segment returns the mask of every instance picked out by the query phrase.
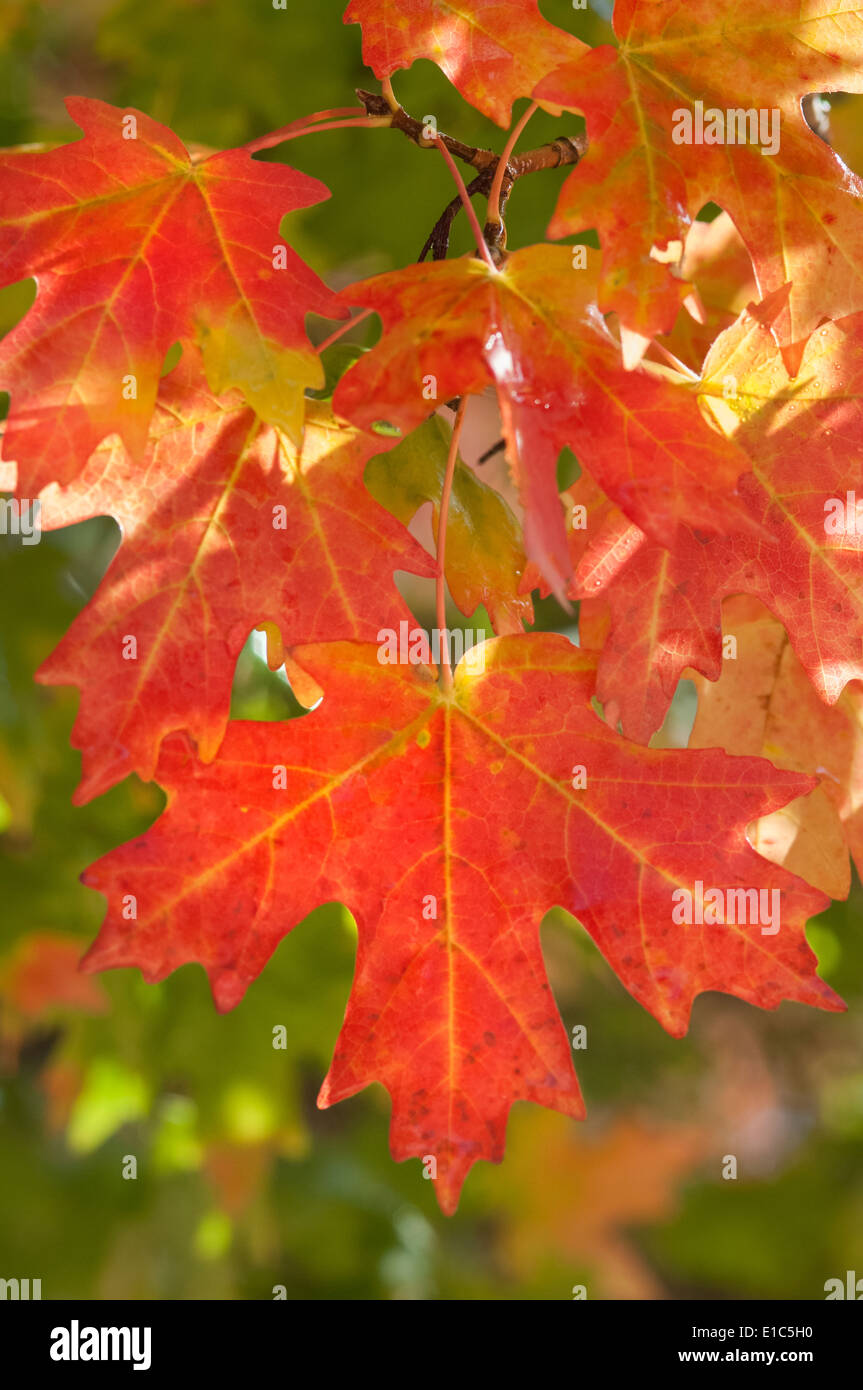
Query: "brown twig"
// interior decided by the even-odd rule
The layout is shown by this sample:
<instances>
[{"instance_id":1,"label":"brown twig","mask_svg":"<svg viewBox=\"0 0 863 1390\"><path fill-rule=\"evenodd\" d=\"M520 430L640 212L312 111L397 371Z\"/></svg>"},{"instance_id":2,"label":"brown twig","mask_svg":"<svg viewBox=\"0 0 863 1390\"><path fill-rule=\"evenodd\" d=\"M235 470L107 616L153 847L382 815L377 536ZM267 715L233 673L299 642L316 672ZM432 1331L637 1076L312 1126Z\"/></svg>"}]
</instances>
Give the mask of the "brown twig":
<instances>
[{"instance_id":1,"label":"brown twig","mask_svg":"<svg viewBox=\"0 0 863 1390\"><path fill-rule=\"evenodd\" d=\"M433 260L445 259L448 252L452 225L462 205L461 196L456 196L445 208L428 237L418 258L418 262L423 262L431 250ZM471 197L477 194L487 196L491 187L494 172L491 166L475 177L467 187L466 192Z\"/></svg>"},{"instance_id":2,"label":"brown twig","mask_svg":"<svg viewBox=\"0 0 863 1390\"><path fill-rule=\"evenodd\" d=\"M560 166L577 164L587 151L587 135L560 137L531 151L511 156L503 182L512 184L526 174ZM414 143L425 149L433 149L436 141L425 138L423 123L412 117L401 107L392 112L385 96L357 89L357 95L368 115L378 117L389 117L392 128L399 130ZM500 156L492 151L468 145L451 136L438 132L438 137L452 155L481 172L497 168Z\"/></svg>"},{"instance_id":3,"label":"brown twig","mask_svg":"<svg viewBox=\"0 0 863 1390\"><path fill-rule=\"evenodd\" d=\"M490 271L496 272L496 265L479 223L464 181L451 153L440 138L436 137L435 144L445 161L458 190L459 198L474 234L478 254L487 264Z\"/></svg>"},{"instance_id":4,"label":"brown twig","mask_svg":"<svg viewBox=\"0 0 863 1390\"><path fill-rule=\"evenodd\" d=\"M588 148L587 135L564 136L528 152L510 156L503 173L498 169L502 157L490 150L472 146L439 131L434 138L427 137L425 124L408 115L395 99L391 88L383 95L357 89L356 93L368 116L388 119L391 127L398 130L419 147L426 149L443 146L449 154L478 170L477 176L466 188L469 198L475 194L496 195L494 210L489 205L490 216L483 229L483 238L496 265L503 260L506 242L503 212L514 183L526 174L578 163ZM431 249L434 260L446 258L453 221L464 201L460 196L448 204L433 228L418 258L423 261ZM522 129L523 117L516 131Z\"/></svg>"}]
</instances>

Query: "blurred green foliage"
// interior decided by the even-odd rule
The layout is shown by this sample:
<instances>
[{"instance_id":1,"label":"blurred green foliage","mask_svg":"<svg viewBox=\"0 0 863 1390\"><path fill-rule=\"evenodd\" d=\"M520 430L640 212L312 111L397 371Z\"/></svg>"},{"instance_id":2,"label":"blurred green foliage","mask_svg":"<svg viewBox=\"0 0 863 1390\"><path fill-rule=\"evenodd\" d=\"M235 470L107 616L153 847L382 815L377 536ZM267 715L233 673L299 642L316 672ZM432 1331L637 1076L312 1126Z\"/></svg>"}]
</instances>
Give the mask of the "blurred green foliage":
<instances>
[{"instance_id":1,"label":"blurred green foliage","mask_svg":"<svg viewBox=\"0 0 863 1390\"><path fill-rule=\"evenodd\" d=\"M287 938L239 1007L226 1017L215 1013L202 970L190 965L157 987L115 971L95 983L92 1009L56 1000L36 1009L2 984L27 942L58 935L85 949L102 919L102 901L77 881L87 863L148 827L164 802L160 790L132 779L83 808L71 805L80 760L68 745L76 695L33 683L33 674L92 592L118 543L117 526L105 519L45 536L37 547L0 535L0 1276L42 1277L44 1298L271 1298L281 1284L289 1297L559 1299L585 1281L589 1296L823 1297L824 1280L860 1266L863 1207L863 953L859 888L811 927L825 974L850 1004L844 1017L787 1005L769 1015L716 995L698 1001L689 1037L674 1042L625 992L578 925L561 912L549 914L542 941L566 1028L585 1026L588 1047L575 1053L590 1116L582 1126L527 1107L514 1111L508 1161L473 1173L456 1218L442 1219L418 1163L394 1165L387 1151L388 1099L378 1086L326 1113L314 1107L350 989L355 949L354 923L339 905L324 906ZM147 110L188 140L218 147L241 143L309 112L350 103L355 86L375 84L360 62L360 29L340 24L344 0L317 0L275 11L269 0L80 0L6 0L0 15L0 139L4 144L72 136L61 98L73 92ZM292 142L266 156L291 161L332 188L332 201L292 219L290 233L302 254L335 284L413 260L452 191L443 162L392 132L338 131ZM396 80L396 92L413 115L435 114L442 129L499 149L504 135L465 106L435 67L423 62ZM296 718L299 709L279 675L268 672L255 639L240 658L231 713L240 718ZM508 218L512 246L542 238L562 176L551 172L516 189ZM595 43L608 40L607 5L576 12L567 0L542 0L546 16ZM7 329L27 308L33 287L21 285L0 297L0 328ZM540 113L530 125L536 144L561 132L561 124ZM540 605L541 626L568 621L550 600ZM720 1177L728 1153L740 1159L736 1182ZM459 218L452 249L470 244Z\"/></svg>"}]
</instances>

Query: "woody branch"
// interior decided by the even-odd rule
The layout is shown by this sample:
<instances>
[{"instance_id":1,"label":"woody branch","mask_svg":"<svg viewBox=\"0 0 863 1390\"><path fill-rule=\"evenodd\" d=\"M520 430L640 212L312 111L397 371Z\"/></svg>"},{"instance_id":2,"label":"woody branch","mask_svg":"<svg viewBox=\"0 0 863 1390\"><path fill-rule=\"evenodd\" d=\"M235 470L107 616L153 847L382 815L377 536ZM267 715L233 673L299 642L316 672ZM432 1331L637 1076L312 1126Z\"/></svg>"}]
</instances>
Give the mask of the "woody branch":
<instances>
[{"instance_id":1,"label":"woody branch","mask_svg":"<svg viewBox=\"0 0 863 1390\"><path fill-rule=\"evenodd\" d=\"M501 189L501 208L505 202L514 183L527 174L558 167L577 164L587 151L588 143L586 134L571 136L561 136L535 149L510 156ZM392 128L399 130L420 148L434 149L436 141L427 137L425 124L411 116L397 103L392 107L386 96L358 89L356 93L367 114L376 117L388 117ZM469 187L469 193L489 191L500 157L493 151L470 145L439 131L437 137L453 156L477 170L478 176ZM486 237L494 247L499 238L499 227L486 226Z\"/></svg>"}]
</instances>

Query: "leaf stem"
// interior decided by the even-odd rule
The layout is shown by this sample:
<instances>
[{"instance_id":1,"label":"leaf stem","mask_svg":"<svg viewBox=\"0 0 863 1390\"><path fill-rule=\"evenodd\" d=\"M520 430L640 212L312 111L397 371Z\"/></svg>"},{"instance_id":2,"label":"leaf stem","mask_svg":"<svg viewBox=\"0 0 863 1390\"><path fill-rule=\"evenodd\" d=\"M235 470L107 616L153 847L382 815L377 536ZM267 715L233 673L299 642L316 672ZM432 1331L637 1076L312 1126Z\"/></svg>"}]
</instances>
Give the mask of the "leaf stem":
<instances>
[{"instance_id":1,"label":"leaf stem","mask_svg":"<svg viewBox=\"0 0 863 1390\"><path fill-rule=\"evenodd\" d=\"M355 107L345 107L316 113L312 116L304 118L245 144L242 148L252 154L306 135L331 130L345 128L381 128L390 125L389 118L368 115L363 109Z\"/></svg>"},{"instance_id":2,"label":"leaf stem","mask_svg":"<svg viewBox=\"0 0 863 1390\"><path fill-rule=\"evenodd\" d=\"M435 142L449 168L450 172L458 190L461 201L473 232L479 254L483 258L490 270L496 273L497 269L492 258L477 217L462 177L447 147L438 135Z\"/></svg>"},{"instance_id":3,"label":"leaf stem","mask_svg":"<svg viewBox=\"0 0 863 1390\"><path fill-rule=\"evenodd\" d=\"M442 687L446 692L452 689L453 677L446 634L446 581L445 577L446 537L449 507L459 443L468 398L463 395L458 407L452 433L441 497L438 521L437 547L436 610L442 680Z\"/></svg>"},{"instance_id":4,"label":"leaf stem","mask_svg":"<svg viewBox=\"0 0 863 1390\"><path fill-rule=\"evenodd\" d=\"M515 125L509 135L503 152L497 164L487 206L487 224L494 229L501 226L500 200L504 179L508 172L510 159L517 141L525 126L538 109L538 102L532 102Z\"/></svg>"},{"instance_id":5,"label":"leaf stem","mask_svg":"<svg viewBox=\"0 0 863 1390\"><path fill-rule=\"evenodd\" d=\"M319 355L336 341L344 334L363 321L372 314L373 310L368 308L341 325L318 345L315 350Z\"/></svg>"},{"instance_id":6,"label":"leaf stem","mask_svg":"<svg viewBox=\"0 0 863 1390\"><path fill-rule=\"evenodd\" d=\"M388 105L391 112L396 113L401 109L400 104L395 96L390 77L383 77L381 81L382 94Z\"/></svg>"}]
</instances>

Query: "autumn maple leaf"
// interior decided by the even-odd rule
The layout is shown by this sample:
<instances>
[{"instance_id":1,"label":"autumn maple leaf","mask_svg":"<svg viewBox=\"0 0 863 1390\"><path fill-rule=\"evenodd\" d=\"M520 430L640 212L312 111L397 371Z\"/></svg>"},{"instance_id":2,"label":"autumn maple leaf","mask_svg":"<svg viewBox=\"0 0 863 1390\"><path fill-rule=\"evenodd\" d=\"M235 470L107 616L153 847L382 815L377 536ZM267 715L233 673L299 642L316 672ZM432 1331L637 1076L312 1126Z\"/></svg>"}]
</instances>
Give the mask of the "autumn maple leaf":
<instances>
[{"instance_id":1,"label":"autumn maple leaf","mask_svg":"<svg viewBox=\"0 0 863 1390\"><path fill-rule=\"evenodd\" d=\"M693 221L686 238L679 269L682 279L692 284L698 297L698 318L686 310L679 312L670 335L663 336L662 345L698 374L708 351L719 332L732 325L749 303L758 299L751 260L742 239L727 214L721 213L711 221Z\"/></svg>"},{"instance_id":2,"label":"autumn maple leaf","mask_svg":"<svg viewBox=\"0 0 863 1390\"><path fill-rule=\"evenodd\" d=\"M20 1017L45 1021L57 1012L74 1011L106 1013L108 1005L107 997L101 987L84 977L79 969L81 943L76 938L49 931L35 931L19 939L12 951L0 959L0 994L7 1019Z\"/></svg>"},{"instance_id":3,"label":"autumn maple leaf","mask_svg":"<svg viewBox=\"0 0 863 1390\"><path fill-rule=\"evenodd\" d=\"M411 267L362 282L343 292L343 300L373 308L381 315L385 331L381 342L346 372L334 395L334 409L365 429L384 419L407 434L429 414L431 402L495 386L512 464L525 508L525 549L556 592L561 592L571 570L556 479L559 452L569 445L600 485L643 530L665 542L683 520L712 529L728 525L746 528L752 521L733 492L738 475L749 467L745 455L704 421L692 391L640 371L624 371L619 348L596 308L591 287L599 256L585 249L584 270L569 248L538 246L513 253L499 271L472 257Z\"/></svg>"},{"instance_id":4,"label":"autumn maple leaf","mask_svg":"<svg viewBox=\"0 0 863 1390\"><path fill-rule=\"evenodd\" d=\"M42 499L44 527L49 530L107 513L121 521L125 539L100 588L36 676L42 683L78 685L83 695L72 743L83 750L83 779L75 800L85 802L133 771L152 779L162 738L176 728L191 732L203 762L214 757L226 729L236 660L252 628L268 622L279 627L285 645L330 639L375 640L379 629L411 618L392 581L395 568L430 576L435 566L423 548L373 499L363 484L363 470L379 441L334 420L327 404L310 401L303 445L298 451L279 431L263 424L236 391L217 399L208 389L196 352L188 349L177 368L163 380L147 455L139 467L118 440L98 448L78 481L66 489L48 488Z\"/></svg>"},{"instance_id":5,"label":"autumn maple leaf","mask_svg":"<svg viewBox=\"0 0 863 1390\"><path fill-rule=\"evenodd\" d=\"M354 986L320 1104L328 1105L380 1080L393 1096L393 1157L434 1159L441 1207L453 1211L464 1176L477 1158L501 1159L507 1113L516 1099L530 1099L575 1116L584 1112L567 1040L546 980L538 934L543 913L557 903L577 915L627 989L675 1035L684 1033L694 996L718 989L770 1009L786 998L837 1010L842 1002L817 975L802 925L827 900L754 852L744 837L747 823L811 788L813 779L717 751L659 751L630 745L602 724L590 706L596 661L558 635L491 639L482 674L459 665L452 691L440 688L430 667L383 667L377 648L354 643L300 649L299 658L326 693L318 710L286 724L232 722L215 762L202 766L181 737L165 742L157 776L168 793L168 808L148 833L100 860L84 877L109 900L106 922L86 961L89 969L137 965L151 982L190 960L205 965L219 1009L235 1006L285 934L320 903L342 900L358 920L359 940ZM778 898L774 933L755 925L679 926L672 919L672 893L699 880L724 888L760 888Z\"/></svg>"},{"instance_id":6,"label":"autumn maple leaf","mask_svg":"<svg viewBox=\"0 0 863 1390\"><path fill-rule=\"evenodd\" d=\"M601 704L611 705L625 735L646 744L663 723L683 671L691 666L713 681L720 675L722 654L720 602L713 590L711 571L703 576L688 569L706 553L713 559L712 537L687 527L679 528L670 547L652 541L607 498L586 473L563 496L573 520L568 534L574 572L567 593L579 601L580 642L599 653L596 695Z\"/></svg>"},{"instance_id":7,"label":"autumn maple leaf","mask_svg":"<svg viewBox=\"0 0 863 1390\"><path fill-rule=\"evenodd\" d=\"M401 0L351 0L345 13L345 23L360 22L363 30L363 60L379 78L387 78L421 58L435 61L464 98L502 127L508 125L514 100L530 95L539 80L559 65L575 59L580 53L590 51L580 41L543 19L536 0Z\"/></svg>"},{"instance_id":8,"label":"autumn maple leaf","mask_svg":"<svg viewBox=\"0 0 863 1390\"><path fill-rule=\"evenodd\" d=\"M702 1122L660 1126L634 1113L624 1113L592 1135L559 1121L551 1112L529 1117L530 1123L513 1124L507 1155L507 1185L495 1190L495 1209L506 1211L507 1220L500 1224L497 1240L503 1262L521 1279L540 1262L556 1256L572 1269L591 1271L590 1292L608 1299L658 1299L666 1295L663 1285L640 1251L635 1233L638 1227L668 1219L677 1204L678 1189L711 1151L711 1130Z\"/></svg>"},{"instance_id":9,"label":"autumn maple leaf","mask_svg":"<svg viewBox=\"0 0 863 1390\"><path fill-rule=\"evenodd\" d=\"M807 126L799 105L807 92L863 90L863 18L856 0L801 5L798 0L615 0L614 27L620 46L601 45L540 83L535 95L586 115L589 152L565 184L549 233L556 237L590 228L598 229L605 259L599 306L617 311L626 327L645 336L670 331L684 288L674 274L673 243L682 244L693 217L712 199L731 215L750 253L762 299L790 281L791 293L773 328L780 343L800 345L824 318L837 318L863 308L860 219L863 184Z\"/></svg>"},{"instance_id":10,"label":"autumn maple leaf","mask_svg":"<svg viewBox=\"0 0 863 1390\"><path fill-rule=\"evenodd\" d=\"M690 747L723 747L727 752L766 756L777 766L820 776L820 786L758 823L749 836L759 852L781 864L834 898L846 898L851 885L849 853L860 873L863 868L863 815L856 790L863 758L863 682L850 681L832 707L820 700L804 671L781 624L758 602L740 595L724 604L723 625L726 637L734 642L716 683L695 675L699 706L690 738Z\"/></svg>"},{"instance_id":11,"label":"autumn maple leaf","mask_svg":"<svg viewBox=\"0 0 863 1390\"><path fill-rule=\"evenodd\" d=\"M33 275L39 282L35 305L0 347L0 384L12 394L3 455L19 464L19 486L33 497L50 481L72 481L100 441L116 431L137 460L144 452L165 354L176 340L200 345L211 387L216 392L238 385L260 415L300 442L304 389L323 385L323 370L305 334L305 315L311 311L333 318L343 314L330 291L277 235L281 216L330 196L322 183L285 166L254 161L246 150L232 150L195 162L175 134L148 116L84 98L68 98L67 110L84 132L83 140L55 149L7 151L0 155L0 285Z\"/></svg>"},{"instance_id":12,"label":"autumn maple leaf","mask_svg":"<svg viewBox=\"0 0 863 1390\"><path fill-rule=\"evenodd\" d=\"M775 303L746 310L731 328L720 334L705 362L699 398L729 430L750 459L751 472L742 476L737 489L768 540L732 529L715 536L684 525L663 545L648 539L616 509L598 505L595 487L581 478L573 495L593 516L589 547L574 532L569 534L575 574L570 596L603 600L610 613L597 680L598 699L618 702L622 728L631 737L646 741L661 723L679 678L688 666L715 681L722 665L721 599L728 594L745 593L760 599L786 627L795 651L820 698L832 704L850 680L863 678L863 540L853 525L831 532L825 523L830 505L845 508L859 477L859 437L863 426L862 313L822 327L807 343L797 377L790 379L769 330ZM595 603L586 616L595 618Z\"/></svg>"}]
</instances>

